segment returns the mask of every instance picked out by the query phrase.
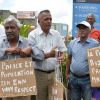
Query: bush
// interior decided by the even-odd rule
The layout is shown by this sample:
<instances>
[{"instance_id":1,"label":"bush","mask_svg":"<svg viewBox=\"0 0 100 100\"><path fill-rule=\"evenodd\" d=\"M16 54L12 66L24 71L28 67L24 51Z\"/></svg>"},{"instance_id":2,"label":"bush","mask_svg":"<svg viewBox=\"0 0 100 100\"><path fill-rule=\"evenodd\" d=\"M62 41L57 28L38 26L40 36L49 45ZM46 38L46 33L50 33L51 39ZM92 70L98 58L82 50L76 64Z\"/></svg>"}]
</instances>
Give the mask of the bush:
<instances>
[{"instance_id":1,"label":"bush","mask_svg":"<svg viewBox=\"0 0 100 100\"><path fill-rule=\"evenodd\" d=\"M66 77L66 69L67 57L67 53L65 53L64 56L64 60L62 64L60 65L60 69L62 73L63 79L63 83L66 88L66 82L67 84Z\"/></svg>"},{"instance_id":2,"label":"bush","mask_svg":"<svg viewBox=\"0 0 100 100\"><path fill-rule=\"evenodd\" d=\"M31 27L31 25L22 25L20 29L20 35L24 37L28 37L29 32Z\"/></svg>"}]
</instances>

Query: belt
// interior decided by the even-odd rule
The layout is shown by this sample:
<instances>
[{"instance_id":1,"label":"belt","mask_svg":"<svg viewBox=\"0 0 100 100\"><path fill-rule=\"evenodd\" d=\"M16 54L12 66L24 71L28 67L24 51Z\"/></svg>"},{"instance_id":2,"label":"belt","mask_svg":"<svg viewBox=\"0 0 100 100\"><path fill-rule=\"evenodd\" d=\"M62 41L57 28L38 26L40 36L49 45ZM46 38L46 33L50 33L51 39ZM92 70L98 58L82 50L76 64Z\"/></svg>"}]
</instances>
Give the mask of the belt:
<instances>
[{"instance_id":1,"label":"belt","mask_svg":"<svg viewBox=\"0 0 100 100\"><path fill-rule=\"evenodd\" d=\"M38 69L34 69L37 71L44 72L45 73L49 73L47 74L54 72L54 70L46 71Z\"/></svg>"},{"instance_id":2,"label":"belt","mask_svg":"<svg viewBox=\"0 0 100 100\"><path fill-rule=\"evenodd\" d=\"M89 77L89 74L81 75L80 76L72 72L71 73L72 75L79 78L88 77Z\"/></svg>"}]
</instances>

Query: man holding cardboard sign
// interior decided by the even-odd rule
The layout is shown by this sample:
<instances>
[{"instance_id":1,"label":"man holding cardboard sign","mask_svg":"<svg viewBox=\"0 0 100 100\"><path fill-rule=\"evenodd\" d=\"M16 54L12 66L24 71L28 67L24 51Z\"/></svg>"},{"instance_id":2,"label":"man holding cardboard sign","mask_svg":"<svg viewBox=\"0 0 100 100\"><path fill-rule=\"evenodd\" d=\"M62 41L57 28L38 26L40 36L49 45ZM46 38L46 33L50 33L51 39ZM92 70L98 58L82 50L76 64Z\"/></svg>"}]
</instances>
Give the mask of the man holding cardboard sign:
<instances>
[{"instance_id":1,"label":"man holding cardboard sign","mask_svg":"<svg viewBox=\"0 0 100 100\"><path fill-rule=\"evenodd\" d=\"M92 100L91 85L90 83L89 68L87 57L87 49L95 47L96 47L100 44L95 40L93 39L88 37L91 30L91 27L89 23L85 21L83 21L78 24L77 23L78 33L80 33L80 37L73 40L72 40L68 46L68 57L69 63L67 63L66 68L67 66L67 71L66 76L67 78L69 77L69 80L71 89L71 100L81 100L81 95L83 100ZM69 76L69 72L70 74L70 78Z\"/></svg>"},{"instance_id":2,"label":"man holding cardboard sign","mask_svg":"<svg viewBox=\"0 0 100 100\"><path fill-rule=\"evenodd\" d=\"M0 60L4 61L4 60L8 60L15 59L15 62L17 58L26 57L30 57L31 55L34 60L38 60L39 61L44 59L44 55L43 51L39 50L35 45L34 43L34 46L30 47L28 43L28 40L20 36L19 37L20 27L20 22L13 16L9 16L6 20L5 18L4 24L6 35L7 36L3 39L1 39L0 46ZM2 99L5 100L31 100L30 97L31 96L19 96L21 97L17 96L19 97L7 97ZM6 70L7 70L12 67L14 68L18 68L18 63L16 63L16 65L12 64L4 64L5 62L1 64L3 64L2 66L6 65L7 66L3 68ZM22 75L22 73L25 75L29 73L27 72L26 74L22 72L18 73L20 72L16 73L18 72L14 73L13 72L13 76L16 75ZM4 77L8 77L7 76L9 77L9 75L11 76L12 74L2 73L3 78ZM15 86L17 83L22 83L22 81L20 82L20 81L15 79L14 82ZM20 64L19 68L20 67L24 64L19 63ZM9 81L7 82L8 86L10 84ZM32 88L28 89L28 92L30 89L30 92ZM26 82L26 80L23 80L23 82ZM24 91L23 89L20 91Z\"/></svg>"},{"instance_id":3,"label":"man holding cardboard sign","mask_svg":"<svg viewBox=\"0 0 100 100\"><path fill-rule=\"evenodd\" d=\"M92 100L99 100L100 98L100 46L93 48L88 50L87 54L88 52L88 58L89 66L90 74L91 84L93 97L94 99Z\"/></svg>"}]
</instances>

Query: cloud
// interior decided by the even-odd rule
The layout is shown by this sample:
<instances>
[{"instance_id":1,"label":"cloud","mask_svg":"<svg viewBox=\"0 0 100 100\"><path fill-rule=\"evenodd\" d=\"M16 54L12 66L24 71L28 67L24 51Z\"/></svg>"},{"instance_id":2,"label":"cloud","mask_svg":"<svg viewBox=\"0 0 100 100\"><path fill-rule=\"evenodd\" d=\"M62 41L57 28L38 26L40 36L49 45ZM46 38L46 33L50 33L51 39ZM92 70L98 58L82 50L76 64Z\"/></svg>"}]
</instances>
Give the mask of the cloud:
<instances>
[{"instance_id":1,"label":"cloud","mask_svg":"<svg viewBox=\"0 0 100 100\"><path fill-rule=\"evenodd\" d=\"M4 0L0 0L0 4L2 4Z\"/></svg>"},{"instance_id":2,"label":"cloud","mask_svg":"<svg viewBox=\"0 0 100 100\"><path fill-rule=\"evenodd\" d=\"M12 2L12 3L11 7L10 4L8 9L14 12L21 11L38 11L38 12L45 9L49 9L51 12L53 17L53 21L59 23L64 23L69 25L71 29L72 24L71 26L72 20L71 21L72 15L72 0L7 0L9 2L4 1L6 2L5 3L8 3ZM4 0L2 0L3 3Z\"/></svg>"}]
</instances>

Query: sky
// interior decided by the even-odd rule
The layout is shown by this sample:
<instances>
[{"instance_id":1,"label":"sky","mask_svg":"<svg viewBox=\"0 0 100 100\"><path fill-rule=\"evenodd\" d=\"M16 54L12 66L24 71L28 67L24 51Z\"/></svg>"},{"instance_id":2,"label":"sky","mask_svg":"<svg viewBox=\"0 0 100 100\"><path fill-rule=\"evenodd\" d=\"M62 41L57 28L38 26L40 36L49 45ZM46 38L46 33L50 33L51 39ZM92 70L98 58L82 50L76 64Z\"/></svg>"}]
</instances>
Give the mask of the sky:
<instances>
[{"instance_id":1,"label":"sky","mask_svg":"<svg viewBox=\"0 0 100 100\"><path fill-rule=\"evenodd\" d=\"M38 12L42 10L47 9L51 11L52 17L53 18L52 21L54 23L61 23L68 24L69 26L69 30L73 29L72 28L72 4L73 6L72 1L74 0L0 0L0 9L3 10L10 10L11 12L24 11L36 11Z\"/></svg>"}]
</instances>

